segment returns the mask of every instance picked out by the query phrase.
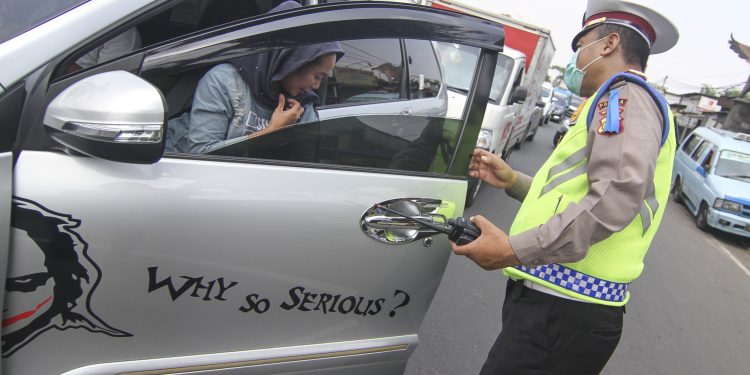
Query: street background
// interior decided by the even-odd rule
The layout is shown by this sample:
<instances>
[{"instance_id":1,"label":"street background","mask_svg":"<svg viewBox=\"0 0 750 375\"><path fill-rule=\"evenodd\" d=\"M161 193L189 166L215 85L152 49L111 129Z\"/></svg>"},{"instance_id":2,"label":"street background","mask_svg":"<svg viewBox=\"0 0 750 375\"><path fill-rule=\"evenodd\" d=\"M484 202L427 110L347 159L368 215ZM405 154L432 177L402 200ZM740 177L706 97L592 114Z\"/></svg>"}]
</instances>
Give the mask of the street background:
<instances>
[{"instance_id":1,"label":"street background","mask_svg":"<svg viewBox=\"0 0 750 375\"><path fill-rule=\"evenodd\" d=\"M603 374L670 374L693 375L750 373L750 250L750 241L715 232L706 234L695 227L693 218L685 207L670 200L665 215L645 261L645 271L631 286L631 298L625 315L623 336ZM467 258L452 255L441 284L419 333L419 345L408 364L406 374L477 374L501 327L501 308L506 279L500 271L485 272ZM520 205L500 190L484 185L473 207L465 212L464 217L481 214L507 232ZM551 122L540 129L532 143L524 143L522 149L514 151L509 160L512 167L532 176L553 150L552 138L559 125Z\"/></svg>"}]
</instances>

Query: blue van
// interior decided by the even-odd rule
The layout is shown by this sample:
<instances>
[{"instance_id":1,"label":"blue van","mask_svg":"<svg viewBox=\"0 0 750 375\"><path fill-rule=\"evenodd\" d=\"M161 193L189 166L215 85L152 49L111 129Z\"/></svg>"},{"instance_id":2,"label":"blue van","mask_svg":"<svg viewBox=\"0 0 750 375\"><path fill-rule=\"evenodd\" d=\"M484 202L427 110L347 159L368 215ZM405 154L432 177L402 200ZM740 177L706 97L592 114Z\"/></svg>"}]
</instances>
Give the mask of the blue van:
<instances>
[{"instance_id":1,"label":"blue van","mask_svg":"<svg viewBox=\"0 0 750 375\"><path fill-rule=\"evenodd\" d=\"M696 226L704 231L711 227L727 232L750 238L750 135L711 128L699 127L684 140L676 154L673 175L672 197L675 202L684 203L696 218Z\"/></svg>"}]
</instances>

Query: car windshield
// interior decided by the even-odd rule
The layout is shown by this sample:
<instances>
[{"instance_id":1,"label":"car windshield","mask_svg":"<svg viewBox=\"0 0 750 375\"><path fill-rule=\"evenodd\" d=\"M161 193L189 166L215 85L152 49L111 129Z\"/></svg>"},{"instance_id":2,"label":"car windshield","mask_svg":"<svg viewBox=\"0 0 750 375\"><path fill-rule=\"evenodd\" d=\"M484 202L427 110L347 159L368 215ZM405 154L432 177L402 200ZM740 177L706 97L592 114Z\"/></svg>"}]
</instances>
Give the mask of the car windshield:
<instances>
[{"instance_id":1,"label":"car windshield","mask_svg":"<svg viewBox=\"0 0 750 375\"><path fill-rule=\"evenodd\" d=\"M542 86L541 93L541 97L546 98L550 96L550 89L543 87Z\"/></svg>"},{"instance_id":2,"label":"car windshield","mask_svg":"<svg viewBox=\"0 0 750 375\"><path fill-rule=\"evenodd\" d=\"M469 92L479 54L479 48L449 43L439 43L437 45L441 63L443 68L446 82L449 88L465 93Z\"/></svg>"},{"instance_id":3,"label":"car windshield","mask_svg":"<svg viewBox=\"0 0 750 375\"><path fill-rule=\"evenodd\" d=\"M718 176L735 179L737 180L750 182L750 154L733 151L725 150L721 152L719 160L717 162L715 169L715 174Z\"/></svg>"},{"instance_id":4,"label":"car windshield","mask_svg":"<svg viewBox=\"0 0 750 375\"><path fill-rule=\"evenodd\" d=\"M499 102L502 95L508 85L513 67L513 59L502 54L499 54L493 78L492 85L489 97L492 100Z\"/></svg>"},{"instance_id":5,"label":"car windshield","mask_svg":"<svg viewBox=\"0 0 750 375\"><path fill-rule=\"evenodd\" d=\"M580 97L575 96L571 98L570 105L573 106L577 107L582 103L584 99Z\"/></svg>"},{"instance_id":6,"label":"car windshield","mask_svg":"<svg viewBox=\"0 0 750 375\"><path fill-rule=\"evenodd\" d=\"M3 1L0 5L0 44L15 37L88 1L89 0L41 0L37 1Z\"/></svg>"}]
</instances>

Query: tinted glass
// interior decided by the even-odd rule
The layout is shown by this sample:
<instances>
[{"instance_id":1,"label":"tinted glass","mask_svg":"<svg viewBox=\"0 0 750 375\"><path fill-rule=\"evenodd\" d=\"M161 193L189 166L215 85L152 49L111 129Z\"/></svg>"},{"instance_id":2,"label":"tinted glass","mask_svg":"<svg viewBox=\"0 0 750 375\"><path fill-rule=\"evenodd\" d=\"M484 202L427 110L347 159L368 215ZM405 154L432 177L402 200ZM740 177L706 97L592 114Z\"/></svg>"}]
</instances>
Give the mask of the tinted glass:
<instances>
[{"instance_id":1,"label":"tinted glass","mask_svg":"<svg viewBox=\"0 0 750 375\"><path fill-rule=\"evenodd\" d=\"M468 93L473 79L480 50L476 47L464 46L456 44L438 42L436 44L438 53L443 70L446 83L449 89L459 91L464 93Z\"/></svg>"},{"instance_id":2,"label":"tinted glass","mask_svg":"<svg viewBox=\"0 0 750 375\"><path fill-rule=\"evenodd\" d=\"M410 99L428 98L437 96L442 82L441 73L433 47L429 41L419 40L405 40L408 58Z\"/></svg>"},{"instance_id":3,"label":"tinted glass","mask_svg":"<svg viewBox=\"0 0 750 375\"><path fill-rule=\"evenodd\" d=\"M340 42L345 54L336 64L332 76L328 78L325 95L324 104L328 105L398 100L400 96L403 69L401 50L399 41L394 39L359 40Z\"/></svg>"},{"instance_id":4,"label":"tinted glass","mask_svg":"<svg viewBox=\"0 0 750 375\"><path fill-rule=\"evenodd\" d=\"M35 1L21 0L5 1L0 2L0 44L19 35L88 1L89 0L39 0Z\"/></svg>"},{"instance_id":5,"label":"tinted glass","mask_svg":"<svg viewBox=\"0 0 750 375\"><path fill-rule=\"evenodd\" d=\"M689 155L690 155L700 142L701 140L702 139L694 135L691 135L688 139L684 144L682 149Z\"/></svg>"},{"instance_id":6,"label":"tinted glass","mask_svg":"<svg viewBox=\"0 0 750 375\"><path fill-rule=\"evenodd\" d=\"M493 81L489 98L497 103L500 100L508 84L513 67L513 59L499 53L498 59L493 78Z\"/></svg>"},{"instance_id":7,"label":"tinted glass","mask_svg":"<svg viewBox=\"0 0 750 375\"><path fill-rule=\"evenodd\" d=\"M543 87L541 90L541 97L545 98L550 96L551 92L548 88Z\"/></svg>"},{"instance_id":8,"label":"tinted glass","mask_svg":"<svg viewBox=\"0 0 750 375\"><path fill-rule=\"evenodd\" d=\"M212 155L232 156L287 161L316 163L320 164L411 171L445 173L457 144L460 125L460 120L430 117L377 115L339 118L287 127L259 137L238 139L237 142L211 152Z\"/></svg>"},{"instance_id":9,"label":"tinted glass","mask_svg":"<svg viewBox=\"0 0 750 375\"><path fill-rule=\"evenodd\" d=\"M699 147L691 154L691 158L696 161L698 160L698 159L709 146L710 148L711 144L707 141L702 142Z\"/></svg>"},{"instance_id":10,"label":"tinted glass","mask_svg":"<svg viewBox=\"0 0 750 375\"><path fill-rule=\"evenodd\" d=\"M570 101L570 105L577 107L582 103L583 103L584 99L580 97L576 96L573 96Z\"/></svg>"}]
</instances>

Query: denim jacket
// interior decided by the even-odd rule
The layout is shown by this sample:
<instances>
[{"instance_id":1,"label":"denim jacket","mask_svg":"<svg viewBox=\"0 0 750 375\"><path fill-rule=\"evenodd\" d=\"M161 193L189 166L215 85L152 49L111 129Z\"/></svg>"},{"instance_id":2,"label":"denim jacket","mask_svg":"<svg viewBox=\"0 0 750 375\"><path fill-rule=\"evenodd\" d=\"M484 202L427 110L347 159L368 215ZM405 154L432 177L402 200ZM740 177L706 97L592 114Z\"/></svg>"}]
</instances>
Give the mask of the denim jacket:
<instances>
[{"instance_id":1,"label":"denim jacket","mask_svg":"<svg viewBox=\"0 0 750 375\"><path fill-rule=\"evenodd\" d=\"M166 151L190 153L207 153L226 145L228 140L250 134L268 127L274 109L254 101L250 89L233 65L225 63L212 68L199 82L193 100L191 111L168 121ZM317 115L312 103L307 103L299 123L317 121Z\"/></svg>"}]
</instances>

